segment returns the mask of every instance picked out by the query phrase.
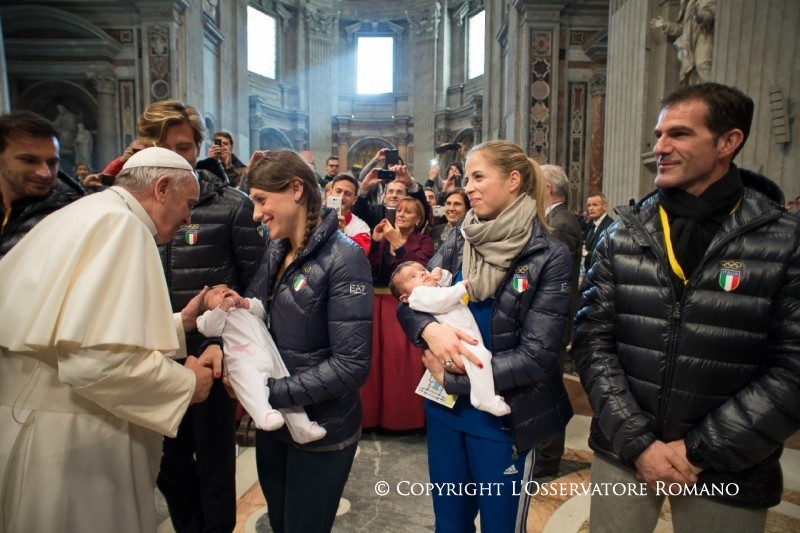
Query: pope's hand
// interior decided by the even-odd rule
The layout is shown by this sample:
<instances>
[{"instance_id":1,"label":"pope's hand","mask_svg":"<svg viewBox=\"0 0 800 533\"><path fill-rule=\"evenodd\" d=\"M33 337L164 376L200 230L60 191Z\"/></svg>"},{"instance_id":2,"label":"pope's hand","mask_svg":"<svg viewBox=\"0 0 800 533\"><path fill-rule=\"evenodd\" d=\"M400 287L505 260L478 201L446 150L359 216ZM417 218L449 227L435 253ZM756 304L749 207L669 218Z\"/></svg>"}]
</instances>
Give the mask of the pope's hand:
<instances>
[{"instance_id":1,"label":"pope's hand","mask_svg":"<svg viewBox=\"0 0 800 533\"><path fill-rule=\"evenodd\" d=\"M181 311L181 315L184 331L187 332L191 331L196 328L196 322L202 311L202 306L205 296L209 289L206 285L200 292L191 299Z\"/></svg>"},{"instance_id":2,"label":"pope's hand","mask_svg":"<svg viewBox=\"0 0 800 533\"><path fill-rule=\"evenodd\" d=\"M213 383L212 370L210 367L202 365L196 357L190 355L186 360L184 367L195 373L195 386L194 393L191 400L192 404L204 401L208 396Z\"/></svg>"}]
</instances>

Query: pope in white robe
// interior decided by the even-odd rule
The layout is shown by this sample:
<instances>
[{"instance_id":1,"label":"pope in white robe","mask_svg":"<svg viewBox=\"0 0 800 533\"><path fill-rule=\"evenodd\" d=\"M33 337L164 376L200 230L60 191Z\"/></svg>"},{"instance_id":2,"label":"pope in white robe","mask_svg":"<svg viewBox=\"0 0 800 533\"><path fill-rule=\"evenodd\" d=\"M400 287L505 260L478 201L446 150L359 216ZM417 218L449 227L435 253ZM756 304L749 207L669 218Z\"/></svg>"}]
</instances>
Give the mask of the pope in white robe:
<instances>
[{"instance_id":1,"label":"pope in white robe","mask_svg":"<svg viewBox=\"0 0 800 533\"><path fill-rule=\"evenodd\" d=\"M174 436L190 401L202 399L211 385L211 370L194 363L184 368L165 355L180 351L184 333L180 313L173 316L155 239L169 238L181 223L187 223L189 209L197 197L197 182L183 171L192 169L178 154L159 148L148 148L130 158L120 178L124 184L79 200L44 219L0 261L0 457L0 532L89 531L141 532L157 530L154 491L163 435ZM147 188L124 186L125 174L144 168L167 173Z\"/></svg>"}]
</instances>

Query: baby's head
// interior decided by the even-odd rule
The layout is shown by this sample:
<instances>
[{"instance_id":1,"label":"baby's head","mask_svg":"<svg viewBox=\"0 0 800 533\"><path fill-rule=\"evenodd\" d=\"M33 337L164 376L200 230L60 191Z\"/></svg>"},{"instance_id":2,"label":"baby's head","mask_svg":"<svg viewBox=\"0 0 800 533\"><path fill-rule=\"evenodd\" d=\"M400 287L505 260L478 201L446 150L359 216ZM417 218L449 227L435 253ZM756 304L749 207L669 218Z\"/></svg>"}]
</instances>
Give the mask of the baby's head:
<instances>
[{"instance_id":1,"label":"baby's head","mask_svg":"<svg viewBox=\"0 0 800 533\"><path fill-rule=\"evenodd\" d=\"M389 289L396 298L404 303L408 303L408 297L414 288L420 286L437 287L437 282L420 262L412 261L406 261L397 266L390 279Z\"/></svg>"},{"instance_id":2,"label":"baby's head","mask_svg":"<svg viewBox=\"0 0 800 533\"><path fill-rule=\"evenodd\" d=\"M225 284L217 285L209 289L204 298L203 303L203 311L217 308L222 303L225 298L229 297L233 298L239 295Z\"/></svg>"}]
</instances>

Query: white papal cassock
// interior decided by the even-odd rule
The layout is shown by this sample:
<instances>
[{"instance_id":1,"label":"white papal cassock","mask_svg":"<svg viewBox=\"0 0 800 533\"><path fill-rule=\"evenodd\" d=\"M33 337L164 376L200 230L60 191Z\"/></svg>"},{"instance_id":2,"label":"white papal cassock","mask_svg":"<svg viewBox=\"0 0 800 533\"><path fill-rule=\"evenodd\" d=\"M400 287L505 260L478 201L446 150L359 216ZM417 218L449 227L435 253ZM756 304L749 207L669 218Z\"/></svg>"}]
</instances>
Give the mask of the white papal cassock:
<instances>
[{"instance_id":1,"label":"white papal cassock","mask_svg":"<svg viewBox=\"0 0 800 533\"><path fill-rule=\"evenodd\" d=\"M162 435L174 436L195 389L195 375L163 354L181 350L182 328L179 315L173 316L155 238L156 227L140 203L127 190L116 188L81 199L45 218L0 261L0 502L0 532L89 531L139 532L156 530L154 487L161 451Z\"/></svg>"}]
</instances>

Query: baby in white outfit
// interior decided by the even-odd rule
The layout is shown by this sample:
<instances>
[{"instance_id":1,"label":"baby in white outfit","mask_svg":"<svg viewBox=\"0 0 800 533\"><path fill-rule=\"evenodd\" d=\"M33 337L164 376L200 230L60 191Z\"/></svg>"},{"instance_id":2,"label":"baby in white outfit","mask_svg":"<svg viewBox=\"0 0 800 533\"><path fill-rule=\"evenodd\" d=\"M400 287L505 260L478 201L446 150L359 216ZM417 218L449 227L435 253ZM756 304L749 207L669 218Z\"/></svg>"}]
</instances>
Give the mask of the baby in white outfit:
<instances>
[{"instance_id":1,"label":"baby in white outfit","mask_svg":"<svg viewBox=\"0 0 800 533\"><path fill-rule=\"evenodd\" d=\"M229 380L239 400L251 416L259 429L270 431L280 428L285 422L294 441L301 444L321 439L327 434L326 430L309 419L303 407L298 406L276 410L269 404L269 390L266 384L269 377L278 378L288 376L288 371L265 325L265 309L259 299L241 297L226 285L218 285L209 290L204 299L204 306L207 310L197 320L198 329L205 337L221 337L225 354L224 363Z\"/></svg>"},{"instance_id":2,"label":"baby in white outfit","mask_svg":"<svg viewBox=\"0 0 800 533\"><path fill-rule=\"evenodd\" d=\"M491 362L492 354L485 348L478 325L467 305L468 301L466 286L468 282L463 281L451 286L453 276L449 271L438 268L429 273L421 263L410 261L399 265L392 274L391 283L392 293L401 301L408 304L414 310L433 314L439 323L451 326L467 333L479 341L477 345L463 344L483 363L483 368L478 367L462 356L471 387L470 402L476 408L497 416L503 416L510 413L510 408L501 396L495 394Z\"/></svg>"}]
</instances>

